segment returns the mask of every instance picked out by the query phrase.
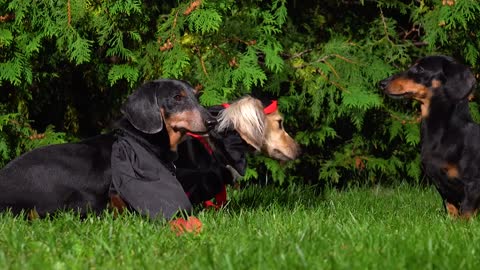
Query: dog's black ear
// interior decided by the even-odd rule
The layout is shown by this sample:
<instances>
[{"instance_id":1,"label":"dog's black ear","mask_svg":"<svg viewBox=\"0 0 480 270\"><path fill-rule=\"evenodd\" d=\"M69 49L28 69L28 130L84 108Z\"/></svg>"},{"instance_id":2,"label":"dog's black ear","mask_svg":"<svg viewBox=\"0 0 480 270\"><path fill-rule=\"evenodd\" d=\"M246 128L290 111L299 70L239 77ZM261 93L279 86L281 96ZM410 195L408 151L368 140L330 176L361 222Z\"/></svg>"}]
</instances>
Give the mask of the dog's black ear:
<instances>
[{"instance_id":1,"label":"dog's black ear","mask_svg":"<svg viewBox=\"0 0 480 270\"><path fill-rule=\"evenodd\" d=\"M132 125L137 129L148 134L153 134L163 130L163 119L156 95L156 88L158 88L158 83L152 82L148 82L138 88L128 97L126 102L122 105L121 111Z\"/></svg>"},{"instance_id":2,"label":"dog's black ear","mask_svg":"<svg viewBox=\"0 0 480 270\"><path fill-rule=\"evenodd\" d=\"M445 88L449 97L455 100L460 100L468 97L468 95L472 92L474 87L476 83L476 80L473 74L468 67L458 63L449 61L443 63L443 72L446 78Z\"/></svg>"}]
</instances>

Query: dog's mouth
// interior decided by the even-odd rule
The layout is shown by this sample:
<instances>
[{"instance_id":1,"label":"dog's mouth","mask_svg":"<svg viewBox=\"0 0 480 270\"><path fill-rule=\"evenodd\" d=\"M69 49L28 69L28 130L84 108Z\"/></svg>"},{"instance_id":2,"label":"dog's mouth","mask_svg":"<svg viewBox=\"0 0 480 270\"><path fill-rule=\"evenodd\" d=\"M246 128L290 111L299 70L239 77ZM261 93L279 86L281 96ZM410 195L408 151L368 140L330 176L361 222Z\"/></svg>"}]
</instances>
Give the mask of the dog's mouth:
<instances>
[{"instance_id":1,"label":"dog's mouth","mask_svg":"<svg viewBox=\"0 0 480 270\"><path fill-rule=\"evenodd\" d=\"M209 130L204 130L200 131L194 130L190 130L184 127L173 127L173 130L182 134L183 135L189 133L197 135L203 135L208 134Z\"/></svg>"},{"instance_id":2,"label":"dog's mouth","mask_svg":"<svg viewBox=\"0 0 480 270\"><path fill-rule=\"evenodd\" d=\"M271 156L276 159L282 162L284 162L293 160L295 159L285 154L279 150L278 149L274 149Z\"/></svg>"},{"instance_id":3,"label":"dog's mouth","mask_svg":"<svg viewBox=\"0 0 480 270\"><path fill-rule=\"evenodd\" d=\"M396 93L392 93L385 91L386 94L390 97L394 99L400 99L409 98L413 96L415 94L412 92Z\"/></svg>"}]
</instances>

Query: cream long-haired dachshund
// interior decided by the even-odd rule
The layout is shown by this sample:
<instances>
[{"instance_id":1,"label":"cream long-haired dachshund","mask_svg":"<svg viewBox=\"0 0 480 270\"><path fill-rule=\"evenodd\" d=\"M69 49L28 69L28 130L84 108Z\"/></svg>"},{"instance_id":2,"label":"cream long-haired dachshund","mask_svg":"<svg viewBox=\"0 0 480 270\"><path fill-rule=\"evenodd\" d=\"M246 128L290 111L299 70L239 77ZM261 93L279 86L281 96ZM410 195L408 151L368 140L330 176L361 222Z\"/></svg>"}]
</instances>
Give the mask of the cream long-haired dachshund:
<instances>
[{"instance_id":1,"label":"cream long-haired dachshund","mask_svg":"<svg viewBox=\"0 0 480 270\"><path fill-rule=\"evenodd\" d=\"M220 133L233 129L237 132L242 139L255 149L275 159L283 161L293 160L299 155L299 149L298 145L284 129L283 124L283 117L279 112L275 101L264 109L260 100L247 96L230 105L224 110L219 113L216 131Z\"/></svg>"},{"instance_id":2,"label":"cream long-haired dachshund","mask_svg":"<svg viewBox=\"0 0 480 270\"><path fill-rule=\"evenodd\" d=\"M300 147L295 141L285 130L283 124L283 116L278 110L277 101L271 101L264 105L260 100L250 96L245 96L230 104L225 104L208 108L210 113L217 116L218 124L214 130L210 132L208 138L192 135L178 146L179 158L176 163L177 169L177 177L193 204L204 202L208 206L212 205L217 207L225 203L226 199L225 185L233 183L237 177L244 175L246 168L246 155L251 152L256 153L260 152L269 157L282 161L288 161L296 159L300 153ZM216 198L216 205L208 200Z\"/></svg>"}]
</instances>

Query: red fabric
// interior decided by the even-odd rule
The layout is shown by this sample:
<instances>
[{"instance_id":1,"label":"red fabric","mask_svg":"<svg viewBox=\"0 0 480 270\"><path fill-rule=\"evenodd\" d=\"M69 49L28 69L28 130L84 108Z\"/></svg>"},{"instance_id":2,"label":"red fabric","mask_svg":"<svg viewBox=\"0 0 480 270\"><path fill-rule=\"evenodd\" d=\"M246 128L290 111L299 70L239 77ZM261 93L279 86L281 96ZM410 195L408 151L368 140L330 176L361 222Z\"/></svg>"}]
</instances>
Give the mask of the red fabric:
<instances>
[{"instance_id":1,"label":"red fabric","mask_svg":"<svg viewBox=\"0 0 480 270\"><path fill-rule=\"evenodd\" d=\"M278 108L278 101L276 100L272 100L272 103L268 105L268 106L264 108L264 112L265 114L269 114L275 112ZM231 105L227 103L223 103L222 106L225 108L227 108Z\"/></svg>"},{"instance_id":2,"label":"red fabric","mask_svg":"<svg viewBox=\"0 0 480 270\"><path fill-rule=\"evenodd\" d=\"M213 150L206 139L201 135L196 134L188 132L187 131L187 135L188 135L200 141L204 146L210 155L213 153Z\"/></svg>"},{"instance_id":3,"label":"red fabric","mask_svg":"<svg viewBox=\"0 0 480 270\"><path fill-rule=\"evenodd\" d=\"M217 209L217 208L216 204L212 201L210 200L205 201L203 202L203 206L206 208L213 208Z\"/></svg>"},{"instance_id":4,"label":"red fabric","mask_svg":"<svg viewBox=\"0 0 480 270\"><path fill-rule=\"evenodd\" d=\"M213 208L216 210L220 209L221 207L225 205L227 201L227 196L226 187L227 186L223 185L222 189L219 193L215 195L215 202L214 202L211 200L204 201L203 205L204 205L205 208Z\"/></svg>"},{"instance_id":5,"label":"red fabric","mask_svg":"<svg viewBox=\"0 0 480 270\"><path fill-rule=\"evenodd\" d=\"M204 201L203 205L204 205L205 208L213 208L218 209L224 205L226 203L227 199L226 187L223 184L222 191L215 195L215 202L211 201ZM213 153L213 150L206 139L202 136L197 134L189 133L186 134L200 141L204 146L210 155ZM186 192L187 196L191 195L187 192Z\"/></svg>"},{"instance_id":6,"label":"red fabric","mask_svg":"<svg viewBox=\"0 0 480 270\"><path fill-rule=\"evenodd\" d=\"M227 196L226 187L227 186L223 185L222 190L216 195L215 196L216 204L222 206L227 202Z\"/></svg>"},{"instance_id":7,"label":"red fabric","mask_svg":"<svg viewBox=\"0 0 480 270\"><path fill-rule=\"evenodd\" d=\"M277 111L278 107L278 103L277 100L272 100L272 103L266 107L264 109L264 113L266 114L270 114L276 111Z\"/></svg>"}]
</instances>

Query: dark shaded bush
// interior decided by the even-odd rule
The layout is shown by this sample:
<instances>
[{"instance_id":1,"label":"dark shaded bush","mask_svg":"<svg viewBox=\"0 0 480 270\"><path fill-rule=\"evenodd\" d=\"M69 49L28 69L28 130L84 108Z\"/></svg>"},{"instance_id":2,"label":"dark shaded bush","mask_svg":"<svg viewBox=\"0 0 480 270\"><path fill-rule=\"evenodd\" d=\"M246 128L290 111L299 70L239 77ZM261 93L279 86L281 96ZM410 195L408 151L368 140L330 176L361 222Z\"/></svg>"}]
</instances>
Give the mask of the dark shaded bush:
<instances>
[{"instance_id":1,"label":"dark shaded bush","mask_svg":"<svg viewBox=\"0 0 480 270\"><path fill-rule=\"evenodd\" d=\"M117 115L119 103L141 82L160 77L180 78L189 81L203 92L201 100L205 106L218 104L250 93L260 97L278 98L281 109L285 115L287 128L302 145L304 153L299 161L283 166L274 161L261 157L252 159L246 179L269 177L280 183L287 180L314 183L367 183L407 181L420 182L418 104L388 100L376 87L377 82L426 54L449 54L470 65L477 71L480 41L476 30L480 28L480 3L474 0L404 1L387 0L381 1L235 1L231 0L205 1L153 1L122 0L118 1L87 1L83 0L47 1L0 0L0 162L4 164L20 153L40 145L85 137L105 130ZM472 101L472 111L478 120L478 104Z\"/></svg>"}]
</instances>

